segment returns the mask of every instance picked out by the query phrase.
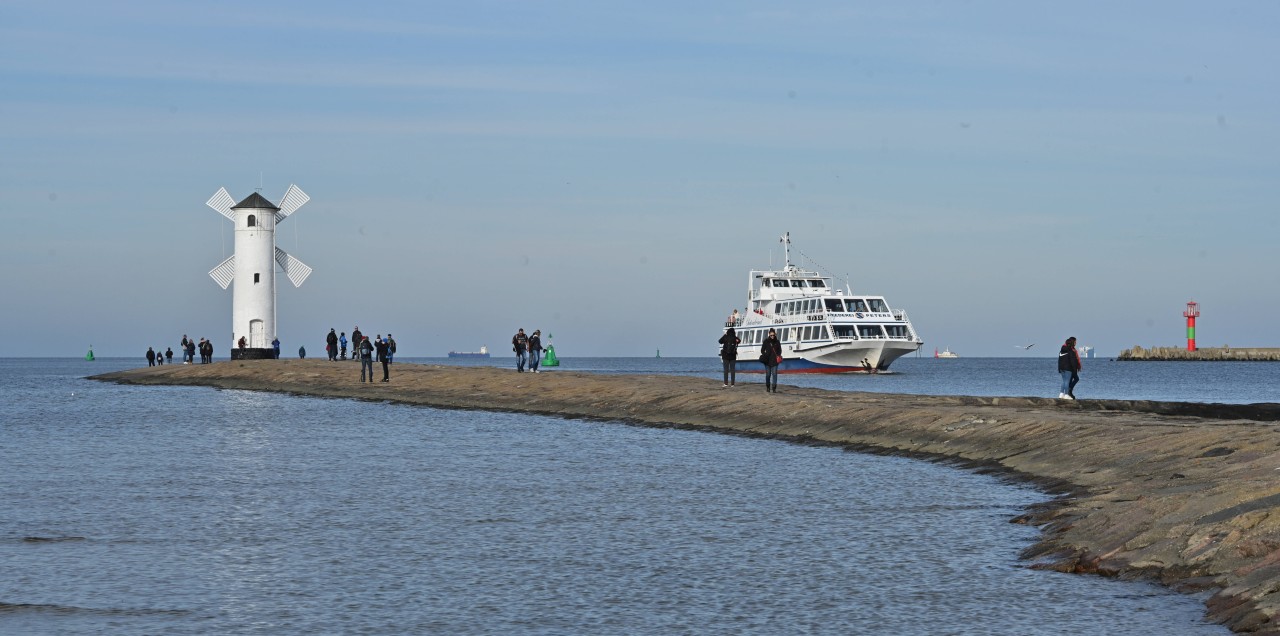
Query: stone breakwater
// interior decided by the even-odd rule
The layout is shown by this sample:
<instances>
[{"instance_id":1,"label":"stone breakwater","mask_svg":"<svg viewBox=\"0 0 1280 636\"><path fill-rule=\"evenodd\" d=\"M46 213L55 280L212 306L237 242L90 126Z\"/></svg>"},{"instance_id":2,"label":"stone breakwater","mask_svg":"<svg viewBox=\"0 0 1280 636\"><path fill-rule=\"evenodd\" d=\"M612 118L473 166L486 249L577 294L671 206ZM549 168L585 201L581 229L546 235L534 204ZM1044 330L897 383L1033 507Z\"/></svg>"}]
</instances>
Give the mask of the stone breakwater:
<instances>
[{"instance_id":1,"label":"stone breakwater","mask_svg":"<svg viewBox=\"0 0 1280 636\"><path fill-rule=\"evenodd\" d=\"M922 396L837 392L780 386L778 394L766 394L758 383L723 389L718 380L682 376L582 374L564 371L523 375L507 369L395 364L391 383L360 384L357 365L314 360L266 360L152 367L94 376L99 380L133 384L188 385L394 402L445 408L517 411L569 417L614 419L657 426L676 426L801 442L839 445L859 451L919 457L1031 480L1058 496L1014 520L1041 528L1041 540L1022 555L1038 568L1130 578L1150 578L1183 591L1208 591L1207 616L1241 633L1280 634L1280 499L1280 405L1216 405L1149 402Z\"/></svg>"},{"instance_id":2,"label":"stone breakwater","mask_svg":"<svg viewBox=\"0 0 1280 636\"><path fill-rule=\"evenodd\" d=\"M1187 351L1185 347L1158 347L1144 348L1139 345L1121 352L1116 359L1123 361L1280 361L1280 348L1233 348L1229 347L1213 348L1200 348L1194 351Z\"/></svg>"}]
</instances>

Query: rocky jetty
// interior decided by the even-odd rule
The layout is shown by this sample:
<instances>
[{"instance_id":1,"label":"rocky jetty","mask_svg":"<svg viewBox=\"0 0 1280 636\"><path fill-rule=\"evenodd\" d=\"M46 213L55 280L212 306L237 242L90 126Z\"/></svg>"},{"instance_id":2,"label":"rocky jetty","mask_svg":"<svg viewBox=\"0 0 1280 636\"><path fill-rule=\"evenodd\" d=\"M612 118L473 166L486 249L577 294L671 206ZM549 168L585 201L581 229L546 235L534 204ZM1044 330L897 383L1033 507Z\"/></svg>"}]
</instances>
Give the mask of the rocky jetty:
<instances>
[{"instance_id":1,"label":"rocky jetty","mask_svg":"<svg viewBox=\"0 0 1280 636\"><path fill-rule=\"evenodd\" d=\"M133 384L188 385L403 403L435 407L529 412L566 417L615 419L643 425L684 427L801 442L839 445L857 451L920 457L1034 481L1055 497L1013 521L1041 527L1042 539L1023 555L1034 567L1129 578L1149 578L1184 591L1208 591L1207 616L1241 633L1280 634L1280 454L1280 405L1217 405L1150 402L923 396L838 392L780 386L778 394L767 394L758 383L723 389L718 380L682 376L585 374L563 371L522 375L506 369L394 364L391 383L359 384L357 365L314 360L265 360L151 367L96 376L100 380Z\"/></svg>"},{"instance_id":2,"label":"rocky jetty","mask_svg":"<svg viewBox=\"0 0 1280 636\"><path fill-rule=\"evenodd\" d=\"M1192 351L1177 347L1158 347L1144 348L1139 345L1121 352L1115 359L1125 361L1280 361L1280 348L1233 348L1229 347L1211 348L1202 348Z\"/></svg>"}]
</instances>

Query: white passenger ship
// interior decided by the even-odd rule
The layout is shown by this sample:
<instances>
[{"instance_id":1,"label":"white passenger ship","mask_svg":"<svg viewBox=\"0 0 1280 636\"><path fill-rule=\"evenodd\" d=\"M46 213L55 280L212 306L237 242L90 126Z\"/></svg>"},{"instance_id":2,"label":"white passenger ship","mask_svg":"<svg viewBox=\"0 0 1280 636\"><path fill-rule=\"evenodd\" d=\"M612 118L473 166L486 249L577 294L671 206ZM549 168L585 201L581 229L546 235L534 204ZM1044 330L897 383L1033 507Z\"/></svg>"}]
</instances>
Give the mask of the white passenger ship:
<instances>
[{"instance_id":1,"label":"white passenger ship","mask_svg":"<svg viewBox=\"0 0 1280 636\"><path fill-rule=\"evenodd\" d=\"M779 271L751 271L749 275L747 313L734 312L724 327L734 326L740 341L737 366L739 372L764 372L759 360L760 348L770 328L774 328L781 343L783 360L778 373L841 373L886 371L895 359L919 349L923 343L903 310L889 308L883 297L851 293L847 284L843 292L833 286L831 277L797 268L790 260L790 240L788 232L780 239L784 246L785 268Z\"/></svg>"}]
</instances>

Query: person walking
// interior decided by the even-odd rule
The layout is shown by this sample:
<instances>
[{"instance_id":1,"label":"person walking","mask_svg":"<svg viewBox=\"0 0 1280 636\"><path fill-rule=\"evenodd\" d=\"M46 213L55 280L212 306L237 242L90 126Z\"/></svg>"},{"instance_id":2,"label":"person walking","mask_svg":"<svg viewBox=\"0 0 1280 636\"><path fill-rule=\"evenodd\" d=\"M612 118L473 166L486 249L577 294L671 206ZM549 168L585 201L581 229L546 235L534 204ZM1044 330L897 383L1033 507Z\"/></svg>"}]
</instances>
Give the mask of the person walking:
<instances>
[{"instance_id":1,"label":"person walking","mask_svg":"<svg viewBox=\"0 0 1280 636\"><path fill-rule=\"evenodd\" d=\"M782 351L781 345L775 330L771 328L761 347L761 362L766 366L766 392L777 392L777 371L781 361Z\"/></svg>"},{"instance_id":2,"label":"person walking","mask_svg":"<svg viewBox=\"0 0 1280 636\"><path fill-rule=\"evenodd\" d=\"M1076 337L1069 337L1061 348L1058 359L1058 370L1062 379L1061 390L1058 399L1064 399L1075 400L1073 389L1080 379L1078 374L1082 366L1076 346Z\"/></svg>"},{"instance_id":3,"label":"person walking","mask_svg":"<svg viewBox=\"0 0 1280 636\"><path fill-rule=\"evenodd\" d=\"M741 341L737 335L734 327L730 325L718 341L721 345L720 356L722 360L724 388L736 385L736 370L737 348Z\"/></svg>"},{"instance_id":4,"label":"person walking","mask_svg":"<svg viewBox=\"0 0 1280 636\"><path fill-rule=\"evenodd\" d=\"M347 360L347 352L348 340L345 332L341 332L339 337L340 353L340 360Z\"/></svg>"},{"instance_id":5,"label":"person walking","mask_svg":"<svg viewBox=\"0 0 1280 636\"><path fill-rule=\"evenodd\" d=\"M372 365L374 349L367 336L363 336L355 351L355 356L359 360L361 367L361 382L364 383L367 374L369 383L373 381L373 369Z\"/></svg>"},{"instance_id":6,"label":"person walking","mask_svg":"<svg viewBox=\"0 0 1280 636\"><path fill-rule=\"evenodd\" d=\"M145 355L148 362L149 366L156 366L156 353L152 347L148 347L148 349Z\"/></svg>"},{"instance_id":7,"label":"person walking","mask_svg":"<svg viewBox=\"0 0 1280 636\"><path fill-rule=\"evenodd\" d=\"M543 348L540 341L540 330L534 330L527 341L527 348L529 360L529 370L538 374Z\"/></svg>"},{"instance_id":8,"label":"person walking","mask_svg":"<svg viewBox=\"0 0 1280 636\"><path fill-rule=\"evenodd\" d=\"M331 328L330 332L326 336L326 350L329 361L336 361L338 353L338 338L335 329Z\"/></svg>"},{"instance_id":9,"label":"person walking","mask_svg":"<svg viewBox=\"0 0 1280 636\"><path fill-rule=\"evenodd\" d=\"M524 372L526 357L526 351L528 339L524 332L523 328L519 328L517 333L512 338L513 351L515 352L517 360L517 368L518 372Z\"/></svg>"}]
</instances>

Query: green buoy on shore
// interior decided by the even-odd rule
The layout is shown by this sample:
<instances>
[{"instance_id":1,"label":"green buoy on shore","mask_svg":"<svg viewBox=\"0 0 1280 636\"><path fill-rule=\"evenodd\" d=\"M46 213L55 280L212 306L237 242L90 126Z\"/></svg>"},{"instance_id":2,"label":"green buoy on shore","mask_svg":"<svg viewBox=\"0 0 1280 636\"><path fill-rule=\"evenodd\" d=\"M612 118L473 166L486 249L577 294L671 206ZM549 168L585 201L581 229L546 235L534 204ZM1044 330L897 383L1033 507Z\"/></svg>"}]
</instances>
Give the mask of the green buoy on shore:
<instances>
[{"instance_id":1,"label":"green buoy on shore","mask_svg":"<svg viewBox=\"0 0 1280 636\"><path fill-rule=\"evenodd\" d=\"M88 352L85 357L86 361L94 361L95 357L92 349L92 345L91 344Z\"/></svg>"},{"instance_id":2,"label":"green buoy on shore","mask_svg":"<svg viewBox=\"0 0 1280 636\"><path fill-rule=\"evenodd\" d=\"M540 365L547 367L558 367L560 363L556 355L553 343L552 344L553 335L549 333L548 336L548 344L544 351L544 355Z\"/></svg>"}]
</instances>

